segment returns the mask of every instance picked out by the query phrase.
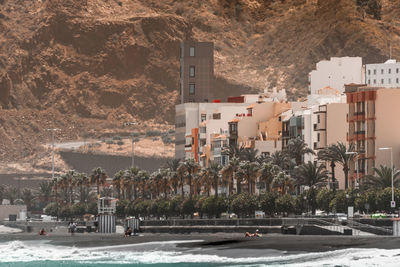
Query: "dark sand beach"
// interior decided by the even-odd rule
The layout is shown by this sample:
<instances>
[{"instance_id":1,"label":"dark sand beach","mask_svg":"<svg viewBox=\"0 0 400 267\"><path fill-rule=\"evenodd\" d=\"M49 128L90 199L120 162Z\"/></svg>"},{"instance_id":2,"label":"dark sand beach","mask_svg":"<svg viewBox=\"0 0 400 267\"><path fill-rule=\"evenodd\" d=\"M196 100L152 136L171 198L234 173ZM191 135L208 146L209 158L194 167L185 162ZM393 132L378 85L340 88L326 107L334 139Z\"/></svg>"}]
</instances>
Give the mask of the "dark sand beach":
<instances>
[{"instance_id":1,"label":"dark sand beach","mask_svg":"<svg viewBox=\"0 0 400 267\"><path fill-rule=\"evenodd\" d=\"M125 237L115 234L99 234L93 233L89 234L61 235L55 235L39 236L35 234L19 233L17 234L8 234L0 235L0 242L16 241L14 240L23 241L45 240L53 245L83 247L92 247L117 246L135 244L142 244L152 242L177 241L187 241L194 240L194 242L184 243L177 242L177 247L184 248L198 248L218 250L235 249L249 249L253 250L262 249L267 249L285 251L289 253L310 252L320 252L351 248L366 248L389 249L396 249L400 248L400 237L382 236L309 236L271 234L260 237L246 238L241 234L228 234L224 233L208 234L144 234L140 236Z\"/></svg>"}]
</instances>

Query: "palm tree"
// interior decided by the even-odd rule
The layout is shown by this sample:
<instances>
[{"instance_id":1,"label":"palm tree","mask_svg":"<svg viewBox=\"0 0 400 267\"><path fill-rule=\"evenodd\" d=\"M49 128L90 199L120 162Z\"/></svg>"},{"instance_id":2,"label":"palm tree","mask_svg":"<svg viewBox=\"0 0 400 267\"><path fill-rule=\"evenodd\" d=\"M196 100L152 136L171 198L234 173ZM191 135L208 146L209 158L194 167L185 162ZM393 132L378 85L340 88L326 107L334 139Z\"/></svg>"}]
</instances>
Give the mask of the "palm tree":
<instances>
[{"instance_id":1,"label":"palm tree","mask_svg":"<svg viewBox=\"0 0 400 267\"><path fill-rule=\"evenodd\" d=\"M282 171L278 173L273 180L272 185L274 188L278 188L280 193L283 195L288 193L293 190L294 186L294 180L291 176L287 174L283 171Z\"/></svg>"},{"instance_id":2,"label":"palm tree","mask_svg":"<svg viewBox=\"0 0 400 267\"><path fill-rule=\"evenodd\" d=\"M27 210L31 210L33 202L35 198L35 197L31 189L25 188L24 188L21 195L21 198L27 207Z\"/></svg>"},{"instance_id":3,"label":"palm tree","mask_svg":"<svg viewBox=\"0 0 400 267\"><path fill-rule=\"evenodd\" d=\"M275 165L271 162L265 162L263 163L262 163L258 171L258 177L260 181L261 182L265 183L265 187L267 192L270 192L271 185L275 176L282 170L278 167L280 166Z\"/></svg>"},{"instance_id":4,"label":"palm tree","mask_svg":"<svg viewBox=\"0 0 400 267\"><path fill-rule=\"evenodd\" d=\"M248 193L250 194L254 193L253 186L256 174L257 174L259 166L257 162L243 161L241 161L239 167L240 169L244 179L245 179L248 185Z\"/></svg>"},{"instance_id":5,"label":"palm tree","mask_svg":"<svg viewBox=\"0 0 400 267\"><path fill-rule=\"evenodd\" d=\"M180 160L178 159L175 159L168 161L167 164L169 171L168 175L170 182L170 184L174 190L174 194L176 195L178 194L177 189L179 185L179 181L178 170L180 164Z\"/></svg>"},{"instance_id":6,"label":"palm tree","mask_svg":"<svg viewBox=\"0 0 400 267\"><path fill-rule=\"evenodd\" d=\"M136 201L137 197L137 189L138 181L137 177L139 172L139 169L135 167L131 167L125 171L124 178L125 178L129 181L129 185L128 192L131 193L133 187L133 196ZM131 199L131 195L129 193L129 199Z\"/></svg>"},{"instance_id":7,"label":"palm tree","mask_svg":"<svg viewBox=\"0 0 400 267\"><path fill-rule=\"evenodd\" d=\"M121 199L121 191L122 183L125 172L124 170L119 170L118 172L114 174L113 181L112 180L113 187L116 190L118 199Z\"/></svg>"},{"instance_id":8,"label":"palm tree","mask_svg":"<svg viewBox=\"0 0 400 267\"><path fill-rule=\"evenodd\" d=\"M311 205L312 210L312 214L315 215L316 205L317 205L316 198L316 187L319 187L323 185L326 185L326 181L328 177L327 174L328 173L323 164L317 165L317 162L312 162L310 161L304 164L299 167L297 175L303 185L309 186L307 197L307 199Z\"/></svg>"},{"instance_id":9,"label":"palm tree","mask_svg":"<svg viewBox=\"0 0 400 267\"><path fill-rule=\"evenodd\" d=\"M169 178L168 173L169 175L169 169L161 169L160 172L161 177L160 184L160 192L161 190L164 196L164 200L165 199L167 198L167 194L169 193L171 188L170 187Z\"/></svg>"},{"instance_id":10,"label":"palm tree","mask_svg":"<svg viewBox=\"0 0 400 267\"><path fill-rule=\"evenodd\" d=\"M52 191L53 187L53 182L51 181L43 181L39 183L37 194L39 201L44 204L43 206L47 205L50 201Z\"/></svg>"},{"instance_id":11,"label":"palm tree","mask_svg":"<svg viewBox=\"0 0 400 267\"><path fill-rule=\"evenodd\" d=\"M187 183L189 186L189 198L192 199L193 192L192 188L193 186L192 181L194 174L195 174L199 171L200 167L194 160L195 159L188 159L182 163L185 171L185 175Z\"/></svg>"},{"instance_id":12,"label":"palm tree","mask_svg":"<svg viewBox=\"0 0 400 267\"><path fill-rule=\"evenodd\" d=\"M92 170L92 173L90 177L90 183L92 184L96 184L97 191L97 195L100 196L100 185L103 185L105 182L107 178L107 174L105 172L101 167L97 167Z\"/></svg>"},{"instance_id":13,"label":"palm tree","mask_svg":"<svg viewBox=\"0 0 400 267\"><path fill-rule=\"evenodd\" d=\"M245 160L252 162L253 162L257 161L258 157L257 158L258 151L257 149L251 148L245 148L242 153L242 159Z\"/></svg>"},{"instance_id":14,"label":"palm tree","mask_svg":"<svg viewBox=\"0 0 400 267\"><path fill-rule=\"evenodd\" d=\"M241 159L243 158L243 154L244 148L243 146L239 147L238 147L234 145L230 145L227 151L227 153L230 159L235 157Z\"/></svg>"},{"instance_id":15,"label":"palm tree","mask_svg":"<svg viewBox=\"0 0 400 267\"><path fill-rule=\"evenodd\" d=\"M218 186L220 183L220 172L222 168L218 163L214 162L213 161L208 169L207 168L208 175L212 181L212 185L215 191L215 197L218 197Z\"/></svg>"},{"instance_id":16,"label":"palm tree","mask_svg":"<svg viewBox=\"0 0 400 267\"><path fill-rule=\"evenodd\" d=\"M9 186L7 187L5 187L5 198L9 200L10 204L10 205L14 205L15 200L17 200L18 196L18 189L14 188L16 187Z\"/></svg>"},{"instance_id":17,"label":"palm tree","mask_svg":"<svg viewBox=\"0 0 400 267\"><path fill-rule=\"evenodd\" d=\"M300 137L296 137L298 138L292 139L288 142L288 146L285 149L285 153L291 157L293 159L295 159L296 166L300 166L302 164L303 160L303 156L306 154L310 154L315 155L315 152L307 146L307 145Z\"/></svg>"},{"instance_id":18,"label":"palm tree","mask_svg":"<svg viewBox=\"0 0 400 267\"><path fill-rule=\"evenodd\" d=\"M380 167L378 168L373 168L375 175L367 175L363 184L363 186L367 189L384 189L392 186L392 168L386 166L380 165ZM400 175L400 171L399 170L395 170L393 176L393 186L398 187L400 183L400 180L398 176Z\"/></svg>"},{"instance_id":19,"label":"palm tree","mask_svg":"<svg viewBox=\"0 0 400 267\"><path fill-rule=\"evenodd\" d=\"M203 188L203 189L207 194L207 196L210 196L210 192L212 187L212 182L210 179L209 172L208 174L208 169L204 168L198 173L198 175L199 181Z\"/></svg>"},{"instance_id":20,"label":"palm tree","mask_svg":"<svg viewBox=\"0 0 400 267\"><path fill-rule=\"evenodd\" d=\"M66 182L67 189L69 193L69 200L72 205L74 203L73 190L75 184L75 180L77 176L77 173L73 170L69 170L65 175L66 179L65 183Z\"/></svg>"},{"instance_id":21,"label":"palm tree","mask_svg":"<svg viewBox=\"0 0 400 267\"><path fill-rule=\"evenodd\" d=\"M340 164L343 168L343 170L345 177L345 189L348 189L349 161L354 159L355 158L355 154L350 154L345 152L353 152L354 150L354 144L350 144L348 148L346 148L346 145L341 142L336 143L338 144L334 144L318 152L318 159L323 160Z\"/></svg>"},{"instance_id":22,"label":"palm tree","mask_svg":"<svg viewBox=\"0 0 400 267\"><path fill-rule=\"evenodd\" d=\"M271 159L271 163L278 166L283 170L285 170L289 172L292 168L293 163L288 155L282 151L275 151L275 152L271 154L270 159Z\"/></svg>"},{"instance_id":23,"label":"palm tree","mask_svg":"<svg viewBox=\"0 0 400 267\"><path fill-rule=\"evenodd\" d=\"M179 167L177 169L177 175L179 182L180 187L181 185L181 189L182 199L184 196L184 186L185 182L184 184L185 176L185 167L183 163L180 163Z\"/></svg>"},{"instance_id":24,"label":"palm tree","mask_svg":"<svg viewBox=\"0 0 400 267\"><path fill-rule=\"evenodd\" d=\"M0 205L1 205L5 195L5 189L4 185L0 184Z\"/></svg>"},{"instance_id":25,"label":"palm tree","mask_svg":"<svg viewBox=\"0 0 400 267\"><path fill-rule=\"evenodd\" d=\"M86 192L88 187L90 183L88 176L84 173L77 173L75 178L74 185L79 188L79 200L82 204L83 203L87 202L88 199L86 198L87 196Z\"/></svg>"},{"instance_id":26,"label":"palm tree","mask_svg":"<svg viewBox=\"0 0 400 267\"><path fill-rule=\"evenodd\" d=\"M235 157L231 157L227 165L221 170L223 178L225 179L229 179L229 194L230 196L233 192L234 184L235 179L236 181L236 175L239 169L240 162L239 158ZM237 182L237 186L239 190L240 186Z\"/></svg>"},{"instance_id":27,"label":"palm tree","mask_svg":"<svg viewBox=\"0 0 400 267\"><path fill-rule=\"evenodd\" d=\"M62 174L58 180L57 183L57 187L62 191L62 195L64 199L63 201L66 203L69 203L70 198L69 197L68 191L69 187L69 182L68 178L66 174Z\"/></svg>"},{"instance_id":28,"label":"palm tree","mask_svg":"<svg viewBox=\"0 0 400 267\"><path fill-rule=\"evenodd\" d=\"M137 177L138 179L138 185L141 189L141 195L143 199L146 197L146 188L148 187L149 175L147 171L140 170L138 173Z\"/></svg>"},{"instance_id":29,"label":"palm tree","mask_svg":"<svg viewBox=\"0 0 400 267\"><path fill-rule=\"evenodd\" d=\"M151 174L151 178L153 193L154 191L157 198L158 198L161 192L160 188L162 177L162 176L159 170Z\"/></svg>"}]
</instances>

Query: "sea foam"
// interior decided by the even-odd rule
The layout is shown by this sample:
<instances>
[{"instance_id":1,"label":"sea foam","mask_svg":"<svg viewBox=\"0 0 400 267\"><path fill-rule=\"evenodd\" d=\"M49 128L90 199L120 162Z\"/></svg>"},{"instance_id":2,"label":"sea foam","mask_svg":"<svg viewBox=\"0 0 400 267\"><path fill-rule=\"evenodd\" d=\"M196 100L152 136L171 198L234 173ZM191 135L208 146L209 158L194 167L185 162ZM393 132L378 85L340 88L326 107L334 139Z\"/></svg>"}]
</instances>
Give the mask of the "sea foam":
<instances>
[{"instance_id":1,"label":"sea foam","mask_svg":"<svg viewBox=\"0 0 400 267\"><path fill-rule=\"evenodd\" d=\"M67 261L83 263L122 264L160 264L167 263L171 264L184 263L192 263L217 264L221 266L280 266L278 265L290 266L399 266L400 258L400 249L389 250L379 249L357 249L355 248L325 252L296 254L266 257L242 257L234 258L203 253L198 249L195 254L193 251L171 251L159 250L158 246L180 242L181 241L157 242L146 243L152 245L153 250L145 251L135 251L135 245L128 245L132 247L130 250L118 251L123 246L116 246L89 248L82 248L59 246L55 246L44 242L40 243L29 241L11 241L13 242L0 243L0 263L23 262L52 261Z\"/></svg>"}]
</instances>

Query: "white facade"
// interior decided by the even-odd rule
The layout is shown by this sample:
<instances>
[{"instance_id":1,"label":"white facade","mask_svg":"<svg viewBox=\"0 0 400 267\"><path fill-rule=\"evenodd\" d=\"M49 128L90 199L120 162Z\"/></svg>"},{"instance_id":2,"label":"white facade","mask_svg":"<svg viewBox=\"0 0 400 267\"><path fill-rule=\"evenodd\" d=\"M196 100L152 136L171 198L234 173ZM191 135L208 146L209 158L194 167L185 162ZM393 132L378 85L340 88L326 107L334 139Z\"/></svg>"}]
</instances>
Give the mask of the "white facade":
<instances>
[{"instance_id":1,"label":"white facade","mask_svg":"<svg viewBox=\"0 0 400 267\"><path fill-rule=\"evenodd\" d=\"M188 148L191 145L186 142L186 136L192 135L191 134L192 129L199 128L200 124L206 127L205 132L200 131L199 134L200 139L206 139L208 144L210 143L210 135L217 133L227 132L228 128L228 121L232 119L237 114L241 114L247 112L246 107L250 104L246 103L184 103L176 106L176 122L175 145L175 158L180 159L188 158L185 152L185 144Z\"/></svg>"},{"instance_id":2,"label":"white facade","mask_svg":"<svg viewBox=\"0 0 400 267\"><path fill-rule=\"evenodd\" d=\"M396 60L389 60L382 64L366 64L365 67L365 83L371 86L390 88L395 88L400 87L400 62L396 62Z\"/></svg>"},{"instance_id":3,"label":"white facade","mask_svg":"<svg viewBox=\"0 0 400 267\"><path fill-rule=\"evenodd\" d=\"M344 91L344 85L353 83L360 84L364 82L363 75L362 57L332 57L329 61L325 60L321 61L316 64L316 70L311 71L309 75L310 89L311 94L317 94L318 90L325 87L330 87L339 90L342 94Z\"/></svg>"}]
</instances>

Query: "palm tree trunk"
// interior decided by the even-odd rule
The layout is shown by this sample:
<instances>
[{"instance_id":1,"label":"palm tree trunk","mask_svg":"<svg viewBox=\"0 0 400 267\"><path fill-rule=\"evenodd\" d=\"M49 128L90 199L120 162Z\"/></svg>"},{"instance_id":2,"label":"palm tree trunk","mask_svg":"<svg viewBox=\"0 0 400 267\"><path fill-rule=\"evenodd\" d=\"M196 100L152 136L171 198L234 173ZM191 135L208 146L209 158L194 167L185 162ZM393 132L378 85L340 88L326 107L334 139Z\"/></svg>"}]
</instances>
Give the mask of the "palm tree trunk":
<instances>
[{"instance_id":1,"label":"palm tree trunk","mask_svg":"<svg viewBox=\"0 0 400 267\"><path fill-rule=\"evenodd\" d=\"M218 195L218 179L217 181L218 177L217 176L214 180L215 186L215 196L217 199Z\"/></svg>"},{"instance_id":2,"label":"palm tree trunk","mask_svg":"<svg viewBox=\"0 0 400 267\"><path fill-rule=\"evenodd\" d=\"M345 189L348 189L349 180L348 177L349 168L346 163L345 165L344 163L343 172L344 170L345 180Z\"/></svg>"}]
</instances>

